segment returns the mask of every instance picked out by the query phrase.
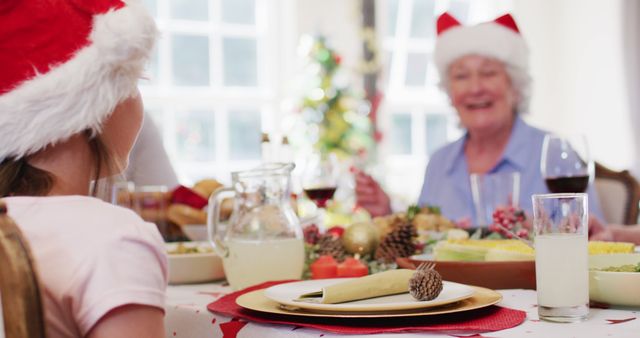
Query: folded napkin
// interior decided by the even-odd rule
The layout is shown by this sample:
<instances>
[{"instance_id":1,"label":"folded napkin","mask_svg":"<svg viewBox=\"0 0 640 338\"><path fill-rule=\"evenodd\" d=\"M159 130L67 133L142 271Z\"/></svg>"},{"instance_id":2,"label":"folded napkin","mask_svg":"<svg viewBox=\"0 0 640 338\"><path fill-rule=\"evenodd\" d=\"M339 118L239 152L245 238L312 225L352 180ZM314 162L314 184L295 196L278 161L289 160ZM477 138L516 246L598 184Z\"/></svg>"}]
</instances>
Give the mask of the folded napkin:
<instances>
[{"instance_id":1,"label":"folded napkin","mask_svg":"<svg viewBox=\"0 0 640 338\"><path fill-rule=\"evenodd\" d=\"M396 294L409 292L409 280L412 276L415 270L401 269L397 270L391 270L375 274L357 278L347 281L324 287L322 290L300 295L296 301L317 303L330 304L340 303Z\"/></svg>"},{"instance_id":2,"label":"folded napkin","mask_svg":"<svg viewBox=\"0 0 640 338\"><path fill-rule=\"evenodd\" d=\"M526 312L497 306L491 306L475 310L449 314L409 317L374 318L340 318L306 317L265 313L245 309L236 304L236 299L242 295L250 292L290 281L280 281L278 282L267 282L228 294L211 303L207 307L209 311L236 319L244 320L261 323L289 325L297 327L306 327L341 334L366 334L408 332L466 332L471 333L495 331L511 328L521 324L526 319Z\"/></svg>"}]
</instances>

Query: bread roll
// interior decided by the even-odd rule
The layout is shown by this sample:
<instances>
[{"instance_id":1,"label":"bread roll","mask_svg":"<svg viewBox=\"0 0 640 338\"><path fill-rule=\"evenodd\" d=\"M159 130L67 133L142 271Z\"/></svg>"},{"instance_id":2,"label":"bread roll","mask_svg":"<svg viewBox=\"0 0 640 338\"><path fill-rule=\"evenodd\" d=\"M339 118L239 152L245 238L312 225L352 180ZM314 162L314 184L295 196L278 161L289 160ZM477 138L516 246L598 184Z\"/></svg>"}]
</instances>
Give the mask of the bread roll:
<instances>
[{"instance_id":1,"label":"bread roll","mask_svg":"<svg viewBox=\"0 0 640 338\"><path fill-rule=\"evenodd\" d=\"M187 205L181 204L173 204L169 206L167 213L168 219L177 224L181 226L189 224L207 224L207 215L205 211L199 209L193 208Z\"/></svg>"},{"instance_id":2,"label":"bread roll","mask_svg":"<svg viewBox=\"0 0 640 338\"><path fill-rule=\"evenodd\" d=\"M218 189L224 187L221 183L214 179L205 179L196 183L192 189L197 193L203 197L208 199L212 193Z\"/></svg>"}]
</instances>

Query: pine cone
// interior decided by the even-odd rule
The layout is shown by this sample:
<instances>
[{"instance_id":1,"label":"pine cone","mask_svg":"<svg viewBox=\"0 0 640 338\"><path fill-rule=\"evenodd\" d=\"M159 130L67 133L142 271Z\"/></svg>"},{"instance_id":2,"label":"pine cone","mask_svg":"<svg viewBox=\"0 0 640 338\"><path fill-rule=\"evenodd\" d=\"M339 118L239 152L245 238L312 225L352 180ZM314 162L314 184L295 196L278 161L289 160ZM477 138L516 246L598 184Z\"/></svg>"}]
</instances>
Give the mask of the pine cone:
<instances>
[{"instance_id":1,"label":"pine cone","mask_svg":"<svg viewBox=\"0 0 640 338\"><path fill-rule=\"evenodd\" d=\"M376 259L381 260L387 263L394 262L396 257L408 257L414 254L416 249L416 246L413 240L417 235L415 227L410 223L406 222L398 226L386 236L376 251Z\"/></svg>"},{"instance_id":2,"label":"pine cone","mask_svg":"<svg viewBox=\"0 0 640 338\"><path fill-rule=\"evenodd\" d=\"M442 278L438 272L434 268L435 264L431 263L427 264L423 263L418 268L412 277L409 281L409 292L414 298L420 301L426 301L434 299L439 295L443 288Z\"/></svg>"},{"instance_id":3,"label":"pine cone","mask_svg":"<svg viewBox=\"0 0 640 338\"><path fill-rule=\"evenodd\" d=\"M341 238L330 233L328 233L321 236L318 241L318 251L319 255L329 255L333 256L335 260L339 262L343 261L347 255L347 253L342 243Z\"/></svg>"}]
</instances>

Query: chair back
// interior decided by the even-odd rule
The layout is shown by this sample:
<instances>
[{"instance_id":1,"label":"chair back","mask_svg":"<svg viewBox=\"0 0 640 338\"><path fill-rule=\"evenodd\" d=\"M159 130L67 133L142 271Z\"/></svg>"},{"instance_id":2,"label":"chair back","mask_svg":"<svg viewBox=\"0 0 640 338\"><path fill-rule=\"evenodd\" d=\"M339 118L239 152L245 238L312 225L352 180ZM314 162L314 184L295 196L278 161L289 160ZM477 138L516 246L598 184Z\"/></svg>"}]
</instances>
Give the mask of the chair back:
<instances>
[{"instance_id":1,"label":"chair back","mask_svg":"<svg viewBox=\"0 0 640 338\"><path fill-rule=\"evenodd\" d=\"M626 170L620 171L614 171L596 162L595 169L595 186L606 223L613 224L634 224L638 223L638 218L640 198L640 185L636 179Z\"/></svg>"},{"instance_id":2,"label":"chair back","mask_svg":"<svg viewBox=\"0 0 640 338\"><path fill-rule=\"evenodd\" d=\"M2 312L5 337L10 338L45 338L44 314L41 299L39 284L29 246L20 230L8 215L6 204L0 200L0 297L2 304Z\"/></svg>"}]
</instances>

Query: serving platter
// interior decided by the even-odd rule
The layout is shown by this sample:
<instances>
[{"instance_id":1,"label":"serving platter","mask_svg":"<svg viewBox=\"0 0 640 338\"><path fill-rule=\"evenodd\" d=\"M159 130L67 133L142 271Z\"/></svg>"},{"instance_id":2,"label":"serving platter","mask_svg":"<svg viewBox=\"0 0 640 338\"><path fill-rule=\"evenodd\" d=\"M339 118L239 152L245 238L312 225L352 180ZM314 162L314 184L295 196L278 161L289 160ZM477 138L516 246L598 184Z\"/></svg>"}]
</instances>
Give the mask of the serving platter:
<instances>
[{"instance_id":1,"label":"serving platter","mask_svg":"<svg viewBox=\"0 0 640 338\"><path fill-rule=\"evenodd\" d=\"M398 264L406 268L414 268L422 263L429 262L435 263L435 268L440 274L444 280L471 285L484 287L492 289L536 289L535 265L535 261L434 261L431 255L416 255L398 261Z\"/></svg>"}]
</instances>

